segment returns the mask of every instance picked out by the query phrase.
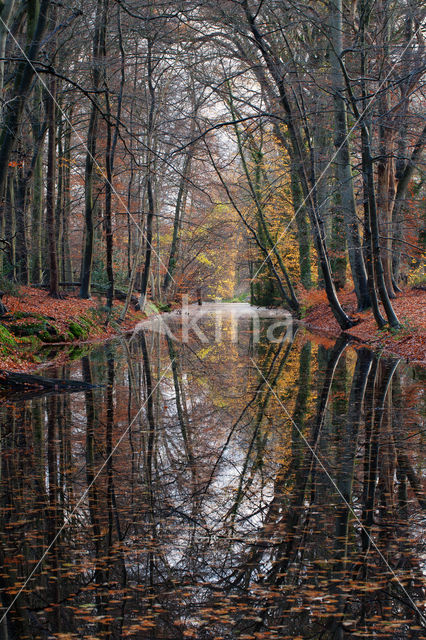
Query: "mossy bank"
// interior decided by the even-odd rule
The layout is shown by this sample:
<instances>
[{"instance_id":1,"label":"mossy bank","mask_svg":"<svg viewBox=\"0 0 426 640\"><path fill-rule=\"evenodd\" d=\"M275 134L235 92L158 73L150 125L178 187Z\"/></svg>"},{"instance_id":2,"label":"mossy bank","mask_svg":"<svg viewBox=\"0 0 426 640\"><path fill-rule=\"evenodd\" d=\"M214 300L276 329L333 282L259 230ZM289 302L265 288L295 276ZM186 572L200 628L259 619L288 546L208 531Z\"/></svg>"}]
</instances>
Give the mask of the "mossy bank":
<instances>
[{"instance_id":1,"label":"mossy bank","mask_svg":"<svg viewBox=\"0 0 426 640\"><path fill-rule=\"evenodd\" d=\"M85 354L91 347L90 343L104 341L120 333L128 331L148 315L130 308L123 323L117 323L123 306L119 302L113 309L112 315L106 312L103 299L81 300L75 295L68 295L60 300L50 298L47 292L23 286L17 295L9 295L4 301L7 312L0 316L0 369L25 372L36 369L47 363L77 358Z\"/></svg>"}]
</instances>

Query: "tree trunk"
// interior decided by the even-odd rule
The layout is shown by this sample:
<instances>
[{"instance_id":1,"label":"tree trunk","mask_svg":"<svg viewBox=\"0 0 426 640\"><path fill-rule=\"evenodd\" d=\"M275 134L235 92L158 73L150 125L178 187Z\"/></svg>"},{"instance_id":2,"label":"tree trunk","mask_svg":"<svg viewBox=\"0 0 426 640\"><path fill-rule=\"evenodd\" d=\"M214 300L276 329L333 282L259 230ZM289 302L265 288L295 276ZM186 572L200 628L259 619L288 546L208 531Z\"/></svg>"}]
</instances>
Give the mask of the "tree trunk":
<instances>
[{"instance_id":1,"label":"tree trunk","mask_svg":"<svg viewBox=\"0 0 426 640\"><path fill-rule=\"evenodd\" d=\"M48 88L46 95L46 112L48 127L47 177L46 182L46 220L49 260L49 295L55 298L59 298L59 281L57 251L57 239L55 213L55 197L56 165L57 161L56 154L56 89L57 85L55 76L52 75L49 81ZM52 18L53 26L56 27L57 14L57 10L55 6L52 12ZM55 55L55 49L56 45L55 38L52 44L53 56Z\"/></svg>"},{"instance_id":2,"label":"tree trunk","mask_svg":"<svg viewBox=\"0 0 426 640\"><path fill-rule=\"evenodd\" d=\"M106 303L107 308L111 310L113 305L114 293L113 249L112 213L111 209L112 205L112 191L113 169L113 158L112 137L110 121L111 113L110 102L108 94L106 92L107 139L105 156L106 170L105 193L105 208L104 213L106 245L106 269L108 281L108 287Z\"/></svg>"},{"instance_id":3,"label":"tree trunk","mask_svg":"<svg viewBox=\"0 0 426 640\"><path fill-rule=\"evenodd\" d=\"M297 234L299 250L299 265L301 281L306 290L312 289L311 260L311 247L309 223L306 214L306 209L303 204L303 197L298 176L293 164L291 164L291 190L297 230Z\"/></svg>"},{"instance_id":4,"label":"tree trunk","mask_svg":"<svg viewBox=\"0 0 426 640\"><path fill-rule=\"evenodd\" d=\"M64 234L64 158L63 160L64 151L63 144L64 130L63 109L60 101L58 102L57 133L57 169L55 219L56 242L58 271L62 274L63 266L62 241ZM58 90L55 94L58 95Z\"/></svg>"},{"instance_id":5,"label":"tree trunk","mask_svg":"<svg viewBox=\"0 0 426 640\"><path fill-rule=\"evenodd\" d=\"M189 149L185 157L184 164L178 190L174 213L173 232L172 240L166 274L165 273L163 284L163 290L166 295L171 283L176 268L178 249L178 243L180 224L184 208L185 196L187 189L187 182L190 174L192 158L195 150L194 145L190 145Z\"/></svg>"},{"instance_id":6,"label":"tree trunk","mask_svg":"<svg viewBox=\"0 0 426 640\"><path fill-rule=\"evenodd\" d=\"M395 181L394 141L395 137L394 124L391 115L390 85L388 81L383 81L378 98L379 140L379 156L377 164L377 206L380 236L380 244L385 282L389 298L395 298L395 293L392 281L392 256L393 244L392 205L396 194ZM380 18L380 33L382 50L380 64L383 74L389 74L389 35L390 19L387 0L381 0L378 7Z\"/></svg>"},{"instance_id":7,"label":"tree trunk","mask_svg":"<svg viewBox=\"0 0 426 640\"><path fill-rule=\"evenodd\" d=\"M343 44L342 17L343 13L342 0L330 0L330 20L332 45L330 52L330 61L332 72L332 82L334 94L334 112L335 132L334 143L336 150L336 172L338 183L339 205L343 214L346 236L348 253L352 276L359 310L364 310L370 306L367 278L367 274L363 257L361 241L358 226L354 193L348 135L346 105L343 97L344 81L339 60L343 50Z\"/></svg>"},{"instance_id":8,"label":"tree trunk","mask_svg":"<svg viewBox=\"0 0 426 640\"><path fill-rule=\"evenodd\" d=\"M31 213L31 246L30 279L32 283L41 283L42 279L42 231L43 209L43 155L40 147L39 152L35 161L32 184ZM34 148L36 147L37 141L41 139L42 133L45 129L45 125L42 121L43 93L41 83L37 80L34 87L33 110L33 116L31 120L32 142Z\"/></svg>"},{"instance_id":9,"label":"tree trunk","mask_svg":"<svg viewBox=\"0 0 426 640\"><path fill-rule=\"evenodd\" d=\"M2 91L4 86L4 67L5 63L4 61L6 50L6 45L8 34L8 29L14 17L15 1L17 0L5 0L0 9L0 15L1 19L0 24L0 91Z\"/></svg>"},{"instance_id":10,"label":"tree trunk","mask_svg":"<svg viewBox=\"0 0 426 640\"><path fill-rule=\"evenodd\" d=\"M380 248L379 231L375 191L373 162L369 129L364 117L359 117L361 128L361 141L362 167L364 190L365 224L365 234L370 234L372 240L367 246L368 253L367 260L371 260L370 270L376 282L370 276L370 296L372 298L373 310L378 327L383 326L384 321L374 299L375 283L387 318L390 325L398 329L400 325L389 298L386 286ZM366 98L366 69L365 46L365 26L368 15L366 3L362 0L359 8L360 14L361 79L361 88L363 100L363 109L365 112ZM370 240L367 235L366 241Z\"/></svg>"},{"instance_id":11,"label":"tree trunk","mask_svg":"<svg viewBox=\"0 0 426 640\"><path fill-rule=\"evenodd\" d=\"M34 32L34 36L26 51L26 60L18 64L14 82L13 93L5 109L5 113L2 131L0 137L0 194L3 192L9 165L10 156L15 144L22 115L25 103L30 90L35 71L32 61L36 60L46 24L47 15L50 4L50 0L41 0L39 11L37 13L38 0L28 0L28 12L32 11L33 15L37 15L37 25Z\"/></svg>"},{"instance_id":12,"label":"tree trunk","mask_svg":"<svg viewBox=\"0 0 426 640\"><path fill-rule=\"evenodd\" d=\"M82 263L81 270L81 281L80 298L87 299L91 297L91 283L93 260L94 236L94 196L93 192L95 175L97 139L98 131L98 109L96 104L92 103L91 111L88 130L86 159L85 168L85 228ZM102 25L103 11L103 0L97 0L94 39L93 37L92 71L93 90L98 91L100 86L101 78L101 60L103 48L102 44L102 40L104 36L104 26Z\"/></svg>"},{"instance_id":13,"label":"tree trunk","mask_svg":"<svg viewBox=\"0 0 426 640\"><path fill-rule=\"evenodd\" d=\"M154 201L152 185L152 176L148 174L147 181L147 186L148 208L146 228L145 238L146 242L144 266L141 283L140 308L143 312L145 305L150 272L152 252L153 227L154 209Z\"/></svg>"},{"instance_id":14,"label":"tree trunk","mask_svg":"<svg viewBox=\"0 0 426 640\"><path fill-rule=\"evenodd\" d=\"M16 277L19 283L25 285L29 285L28 243L27 235L26 204L29 178L24 174L24 170L20 168L17 171L17 186L15 198L15 223Z\"/></svg>"},{"instance_id":15,"label":"tree trunk","mask_svg":"<svg viewBox=\"0 0 426 640\"><path fill-rule=\"evenodd\" d=\"M9 278L16 281L16 257L15 250L16 246L15 239L15 222L16 218L15 211L15 170L8 175L6 187L6 205L10 215L5 215L5 234L7 242L7 253L9 264Z\"/></svg>"},{"instance_id":16,"label":"tree trunk","mask_svg":"<svg viewBox=\"0 0 426 640\"><path fill-rule=\"evenodd\" d=\"M152 40L148 38L147 70L148 72L148 86L150 98L150 105L148 117L148 131L147 138L148 142L147 159L147 169L146 182L148 206L146 229L146 242L144 266L141 283L140 308L143 312L145 305L151 266L153 230L153 220L155 211L155 207L153 185L153 167L152 148L154 121L156 106L156 101L155 90L153 82L153 69L152 52L153 44Z\"/></svg>"},{"instance_id":17,"label":"tree trunk","mask_svg":"<svg viewBox=\"0 0 426 640\"><path fill-rule=\"evenodd\" d=\"M56 155L56 120L55 116L56 112L55 104L56 86L56 79L52 76L49 85L49 90L46 96L46 106L48 125L48 145L47 168L46 191L46 223L49 258L49 295L56 298L60 297L59 294L59 286L56 235L55 204Z\"/></svg>"},{"instance_id":18,"label":"tree trunk","mask_svg":"<svg viewBox=\"0 0 426 640\"><path fill-rule=\"evenodd\" d=\"M113 304L114 296L113 244L113 236L111 210L112 200L114 164L115 154L118 138L118 132L121 115L122 100L125 83L125 53L123 48L122 39L120 7L119 6L117 16L119 39L119 45L121 57L121 74L120 89L118 99L117 112L115 118L114 134L112 136L111 123L111 110L105 69L104 74L104 81L106 92L107 128L107 144L105 157L107 178L105 188L105 222L106 244L106 268L109 285L107 295L107 306L110 310ZM107 25L107 18L109 1L105 0L104 9L104 17L103 24ZM105 60L107 53L106 42L106 35L103 36L103 56Z\"/></svg>"},{"instance_id":19,"label":"tree trunk","mask_svg":"<svg viewBox=\"0 0 426 640\"><path fill-rule=\"evenodd\" d=\"M71 106L67 113L67 121L68 125L65 132L63 167L64 176L63 181L63 232L61 240L62 267L61 274L63 281L67 281L72 280L73 275L69 231L69 225L71 213L71 155L72 115L73 110Z\"/></svg>"}]
</instances>

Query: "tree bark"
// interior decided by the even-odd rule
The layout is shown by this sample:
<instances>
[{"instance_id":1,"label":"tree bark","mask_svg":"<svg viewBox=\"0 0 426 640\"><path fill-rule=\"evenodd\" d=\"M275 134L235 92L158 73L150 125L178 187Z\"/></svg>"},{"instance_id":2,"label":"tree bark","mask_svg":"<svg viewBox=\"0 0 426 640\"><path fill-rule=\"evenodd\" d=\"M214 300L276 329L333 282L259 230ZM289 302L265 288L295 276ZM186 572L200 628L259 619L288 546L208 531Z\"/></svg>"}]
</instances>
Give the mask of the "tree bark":
<instances>
[{"instance_id":1,"label":"tree bark","mask_svg":"<svg viewBox=\"0 0 426 640\"><path fill-rule=\"evenodd\" d=\"M8 35L8 29L13 19L16 0L5 0L0 9L0 15L1 19L0 24L0 91L2 91L4 86L4 67L5 63L4 61L6 49L6 43Z\"/></svg>"},{"instance_id":2,"label":"tree bark","mask_svg":"<svg viewBox=\"0 0 426 640\"><path fill-rule=\"evenodd\" d=\"M67 110L67 127L65 131L63 162L63 211L62 215L63 219L63 232L61 240L61 250L62 262L61 277L63 281L72 280L73 275L69 230L71 211L71 146L72 124L73 110L72 107Z\"/></svg>"},{"instance_id":3,"label":"tree bark","mask_svg":"<svg viewBox=\"0 0 426 640\"><path fill-rule=\"evenodd\" d=\"M339 204L343 214L346 234L348 254L359 311L364 310L370 306L370 299L368 290L367 275L363 255L360 235L358 225L351 167L351 161L348 136L346 105L343 97L344 81L339 59L343 50L343 28L342 24L343 8L342 0L330 0L330 7L331 45L330 56L331 71L334 96L334 114L335 130L334 143L336 150L336 171L338 183Z\"/></svg>"},{"instance_id":4,"label":"tree bark","mask_svg":"<svg viewBox=\"0 0 426 640\"><path fill-rule=\"evenodd\" d=\"M35 162L32 184L31 219L31 250L30 281L36 283L41 283L42 279L42 231L43 209L43 157L40 149ZM32 120L32 133L33 145L35 148L37 140L40 140L42 133L45 129L45 124L41 120L42 116L43 94L41 83L37 81L34 88L33 110L35 114Z\"/></svg>"},{"instance_id":5,"label":"tree bark","mask_svg":"<svg viewBox=\"0 0 426 640\"><path fill-rule=\"evenodd\" d=\"M301 281L306 290L312 289L311 260L311 247L309 223L306 214L306 209L303 204L303 197L297 173L292 163L291 168L291 190L297 230L297 234L299 249L299 264Z\"/></svg>"},{"instance_id":6,"label":"tree bark","mask_svg":"<svg viewBox=\"0 0 426 640\"><path fill-rule=\"evenodd\" d=\"M18 63L13 90L13 94L6 107L2 130L0 137L0 194L3 193L4 188L9 165L10 155L15 145L23 111L31 86L35 71L33 66L33 62L37 57L40 45L46 26L47 15L50 4L50 0L41 0L39 12L36 11L38 0L28 0L29 7L28 11L32 10L37 16L37 23L32 40L26 50L26 54L27 60Z\"/></svg>"},{"instance_id":7,"label":"tree bark","mask_svg":"<svg viewBox=\"0 0 426 640\"><path fill-rule=\"evenodd\" d=\"M396 193L395 182L394 140L395 136L394 124L390 115L391 111L390 88L388 81L383 81L378 99L379 135L379 156L377 164L377 205L380 235L380 243L385 283L390 298L395 298L395 293L392 281L392 255L393 245L392 204ZM389 75L389 34L390 20L388 4L388 0L380 0L378 8L380 20L381 54L380 66L384 75Z\"/></svg>"},{"instance_id":8,"label":"tree bark","mask_svg":"<svg viewBox=\"0 0 426 640\"><path fill-rule=\"evenodd\" d=\"M94 237L94 194L93 194L95 175L98 123L99 118L97 104L92 104L88 130L86 159L85 166L85 230L81 271L81 281L80 298L87 299L91 297L91 284L93 261ZM92 74L93 90L98 91L101 81L101 61L103 48L103 40L105 36L105 29L102 23L103 13L103 0L97 0L92 59Z\"/></svg>"},{"instance_id":9,"label":"tree bark","mask_svg":"<svg viewBox=\"0 0 426 640\"><path fill-rule=\"evenodd\" d=\"M148 38L147 66L148 80L148 86L150 98L150 104L148 118L148 135L147 166L146 183L148 206L146 225L146 243L144 265L141 283L140 308L143 312L145 306L151 265L153 232L153 221L155 210L155 204L153 186L153 181L154 177L153 172L152 145L154 123L154 119L156 108L156 99L155 90L153 82L153 64L152 55L153 43L151 38Z\"/></svg>"},{"instance_id":10,"label":"tree bark","mask_svg":"<svg viewBox=\"0 0 426 640\"><path fill-rule=\"evenodd\" d=\"M46 224L48 240L49 264L49 295L55 298L59 298L59 281L57 251L57 241L55 211L55 196L56 164L57 160L56 155L56 79L53 74L49 79L48 89L46 93L46 112L48 127L47 179L46 180ZM56 25L56 6L52 12L52 18L54 26Z\"/></svg>"},{"instance_id":11,"label":"tree bark","mask_svg":"<svg viewBox=\"0 0 426 640\"><path fill-rule=\"evenodd\" d=\"M370 296L372 298L373 310L378 327L383 326L384 320L374 300L376 283L381 301L389 324L398 329L400 325L389 298L386 286L380 248L379 231L374 180L374 172L369 129L365 117L356 111L356 115L359 120L361 128L361 149L364 192L365 224L364 228L367 241L371 239L367 246L368 253L367 260L371 260L370 274L374 277L370 278ZM365 0L361 0L359 9L360 13L361 81L361 87L363 102L363 112L365 112L366 100L366 80L365 29L369 8Z\"/></svg>"}]
</instances>

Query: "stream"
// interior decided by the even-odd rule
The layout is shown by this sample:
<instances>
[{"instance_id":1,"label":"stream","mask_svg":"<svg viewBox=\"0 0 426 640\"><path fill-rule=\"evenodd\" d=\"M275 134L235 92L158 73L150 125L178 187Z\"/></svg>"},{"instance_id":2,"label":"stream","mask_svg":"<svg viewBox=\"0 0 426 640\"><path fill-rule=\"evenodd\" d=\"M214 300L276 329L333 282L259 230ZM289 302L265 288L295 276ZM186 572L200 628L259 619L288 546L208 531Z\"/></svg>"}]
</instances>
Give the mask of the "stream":
<instances>
[{"instance_id":1,"label":"stream","mask_svg":"<svg viewBox=\"0 0 426 640\"><path fill-rule=\"evenodd\" d=\"M163 639L233 640L280 639L424 638L425 619L425 425L424 372L395 359L376 356L372 351L310 334L282 311L252 308L247 304L208 304L144 321L132 334L97 347L80 359L46 371L50 377L78 379L97 386L92 389L73 393L24 394L0 399L0 639L75 640Z\"/></svg>"}]
</instances>

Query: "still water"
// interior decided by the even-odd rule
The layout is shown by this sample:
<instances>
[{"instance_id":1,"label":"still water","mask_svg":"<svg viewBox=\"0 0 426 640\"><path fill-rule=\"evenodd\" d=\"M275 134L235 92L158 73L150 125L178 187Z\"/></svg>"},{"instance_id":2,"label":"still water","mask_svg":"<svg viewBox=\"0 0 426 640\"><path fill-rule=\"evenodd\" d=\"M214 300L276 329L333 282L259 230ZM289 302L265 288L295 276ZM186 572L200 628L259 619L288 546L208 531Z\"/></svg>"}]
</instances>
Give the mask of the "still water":
<instances>
[{"instance_id":1,"label":"still water","mask_svg":"<svg viewBox=\"0 0 426 640\"><path fill-rule=\"evenodd\" d=\"M424 373L396 360L376 356L370 351L315 337L275 312L257 313L246 305L203 308L200 318L191 309L187 318L172 315L143 324L134 334L88 351L81 359L47 372L54 377L80 379L96 386L83 392L0 398L0 506L0 639L197 639L201 640L401 638L424 638L425 593L424 486L425 470Z\"/></svg>"}]
</instances>

